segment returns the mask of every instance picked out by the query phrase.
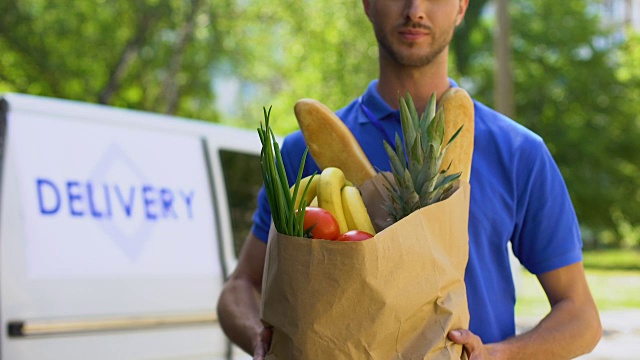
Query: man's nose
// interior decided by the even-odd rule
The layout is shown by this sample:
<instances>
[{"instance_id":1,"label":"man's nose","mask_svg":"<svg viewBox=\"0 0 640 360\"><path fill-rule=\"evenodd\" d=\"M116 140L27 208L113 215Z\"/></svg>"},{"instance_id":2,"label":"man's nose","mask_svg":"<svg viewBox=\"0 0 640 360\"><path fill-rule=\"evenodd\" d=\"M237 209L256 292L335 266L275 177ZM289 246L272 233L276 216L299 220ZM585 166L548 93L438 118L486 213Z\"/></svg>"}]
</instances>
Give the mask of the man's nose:
<instances>
[{"instance_id":1,"label":"man's nose","mask_svg":"<svg viewBox=\"0 0 640 360\"><path fill-rule=\"evenodd\" d=\"M414 21L423 21L426 17L426 5L427 1L423 0L406 0L407 4L406 11L406 16L409 20Z\"/></svg>"}]
</instances>

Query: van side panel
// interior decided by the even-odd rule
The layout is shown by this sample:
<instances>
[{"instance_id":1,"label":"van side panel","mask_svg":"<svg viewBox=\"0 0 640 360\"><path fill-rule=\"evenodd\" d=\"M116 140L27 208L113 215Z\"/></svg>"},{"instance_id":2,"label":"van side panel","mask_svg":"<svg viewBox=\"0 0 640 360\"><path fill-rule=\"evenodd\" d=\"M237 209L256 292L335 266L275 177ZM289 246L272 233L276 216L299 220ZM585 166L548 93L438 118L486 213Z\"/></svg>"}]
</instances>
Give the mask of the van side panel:
<instances>
[{"instance_id":1,"label":"van side panel","mask_svg":"<svg viewBox=\"0 0 640 360\"><path fill-rule=\"evenodd\" d=\"M2 160L0 219L0 359L20 360L43 359L231 359L230 345L217 322L215 308L227 271L232 271L236 261L226 187L220 160L221 149L256 155L260 152L257 133L202 122L68 101L7 93L7 129Z\"/></svg>"}]
</instances>

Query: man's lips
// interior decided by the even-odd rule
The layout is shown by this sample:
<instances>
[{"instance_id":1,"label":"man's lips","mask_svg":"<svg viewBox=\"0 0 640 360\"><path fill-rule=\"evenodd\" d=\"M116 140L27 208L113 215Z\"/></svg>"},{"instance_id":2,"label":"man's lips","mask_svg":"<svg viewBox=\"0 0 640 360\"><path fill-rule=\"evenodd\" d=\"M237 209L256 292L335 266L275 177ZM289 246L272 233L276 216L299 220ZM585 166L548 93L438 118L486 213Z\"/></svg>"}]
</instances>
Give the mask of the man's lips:
<instances>
[{"instance_id":1,"label":"man's lips","mask_svg":"<svg viewBox=\"0 0 640 360\"><path fill-rule=\"evenodd\" d=\"M405 40L408 41L417 41L429 35L429 32L425 30L417 29L404 29L399 31L399 35Z\"/></svg>"}]
</instances>

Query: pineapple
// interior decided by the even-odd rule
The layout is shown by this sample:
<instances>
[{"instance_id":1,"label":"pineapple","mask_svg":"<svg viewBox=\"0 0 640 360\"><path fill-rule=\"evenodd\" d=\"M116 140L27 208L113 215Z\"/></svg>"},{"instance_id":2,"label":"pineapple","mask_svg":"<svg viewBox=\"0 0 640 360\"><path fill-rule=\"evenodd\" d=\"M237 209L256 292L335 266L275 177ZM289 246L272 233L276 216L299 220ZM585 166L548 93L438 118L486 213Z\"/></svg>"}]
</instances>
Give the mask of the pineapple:
<instances>
[{"instance_id":1,"label":"pineapple","mask_svg":"<svg viewBox=\"0 0 640 360\"><path fill-rule=\"evenodd\" d=\"M439 172L443 157L450 143L455 140L462 128L461 126L444 145L445 126L443 109L436 110L436 93L432 95L425 111L420 118L411 97L408 93L405 98L400 97L400 112L402 132L405 140L404 145L397 132L395 138L395 149L385 141L384 146L389 156L395 184L385 176L387 182L386 186L390 196L383 206L390 216L390 220L394 223L421 208L445 199L452 194L460 177L461 173L447 174L449 167Z\"/></svg>"}]
</instances>

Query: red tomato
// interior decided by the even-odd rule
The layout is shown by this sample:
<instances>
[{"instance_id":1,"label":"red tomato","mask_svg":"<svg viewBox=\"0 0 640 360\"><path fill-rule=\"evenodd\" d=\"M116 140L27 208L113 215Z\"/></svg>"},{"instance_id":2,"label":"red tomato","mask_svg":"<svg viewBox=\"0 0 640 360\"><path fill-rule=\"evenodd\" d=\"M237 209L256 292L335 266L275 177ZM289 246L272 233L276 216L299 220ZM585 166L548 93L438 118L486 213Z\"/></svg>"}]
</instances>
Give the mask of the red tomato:
<instances>
[{"instance_id":1,"label":"red tomato","mask_svg":"<svg viewBox=\"0 0 640 360\"><path fill-rule=\"evenodd\" d=\"M306 207L303 227L307 233L308 231L314 239L335 240L340 234L339 224L333 215L327 210L317 207Z\"/></svg>"},{"instance_id":2,"label":"red tomato","mask_svg":"<svg viewBox=\"0 0 640 360\"><path fill-rule=\"evenodd\" d=\"M373 237L374 236L364 231L356 230L351 230L340 235L336 240L337 241L360 241L368 239Z\"/></svg>"}]
</instances>

